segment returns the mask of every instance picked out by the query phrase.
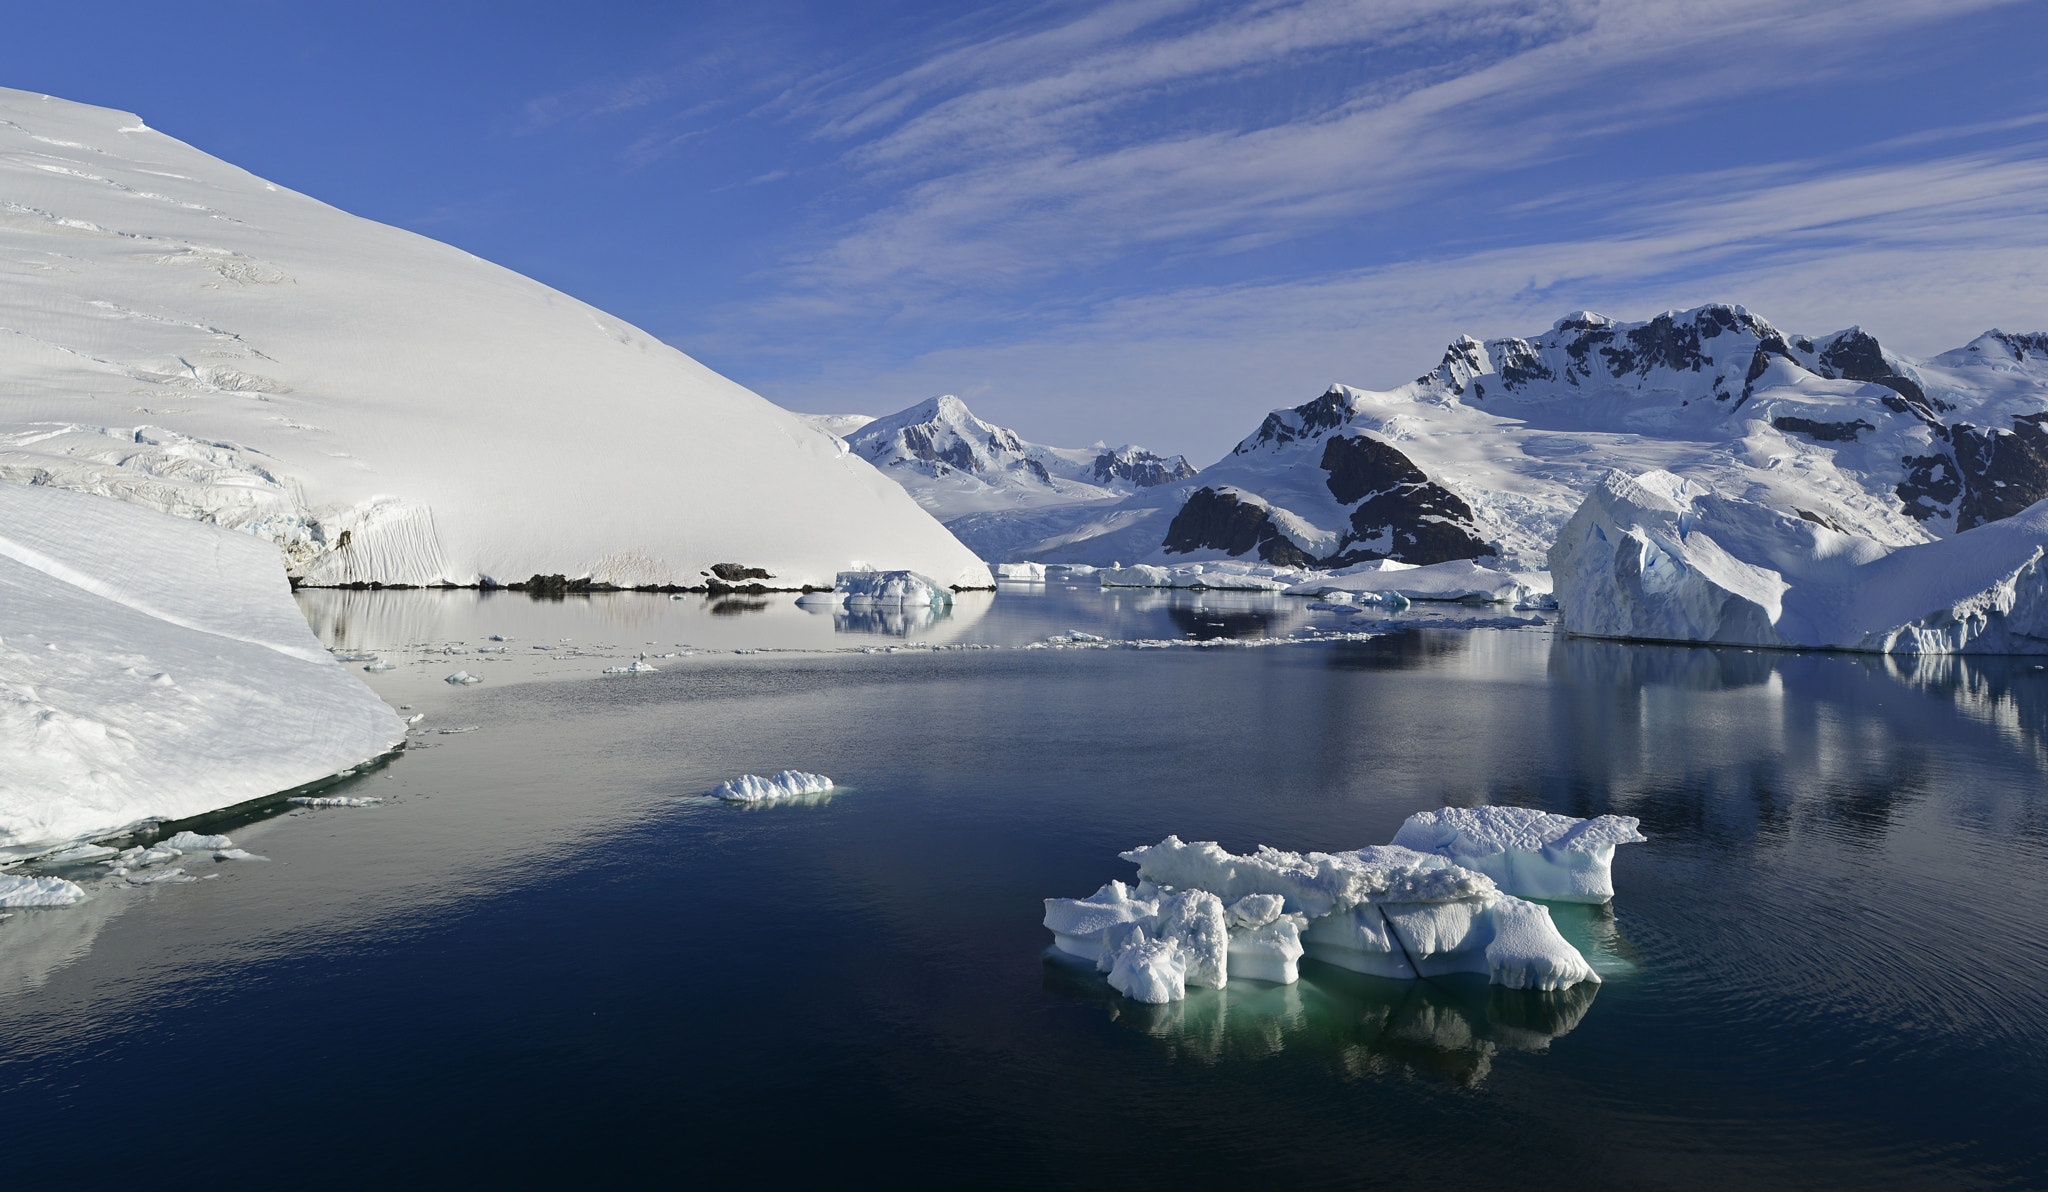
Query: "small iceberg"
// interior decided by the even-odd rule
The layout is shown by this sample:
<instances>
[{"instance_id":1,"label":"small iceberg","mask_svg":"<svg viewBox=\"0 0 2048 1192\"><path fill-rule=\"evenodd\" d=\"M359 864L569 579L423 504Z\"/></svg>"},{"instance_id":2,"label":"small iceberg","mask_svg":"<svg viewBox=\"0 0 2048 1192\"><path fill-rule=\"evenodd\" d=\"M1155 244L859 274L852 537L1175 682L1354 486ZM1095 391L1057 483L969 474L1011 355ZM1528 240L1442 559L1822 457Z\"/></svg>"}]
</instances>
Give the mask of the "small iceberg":
<instances>
[{"instance_id":1,"label":"small iceberg","mask_svg":"<svg viewBox=\"0 0 2048 1192\"><path fill-rule=\"evenodd\" d=\"M57 877L33 877L0 875L0 907L16 908L25 907L54 907L71 905L86 900L85 889L74 883Z\"/></svg>"},{"instance_id":2,"label":"small iceberg","mask_svg":"<svg viewBox=\"0 0 2048 1192\"><path fill-rule=\"evenodd\" d=\"M1516 807L1447 808L1410 817L1393 844L1337 853L1293 853L1262 847L1250 856L1232 855L1213 842L1183 842L1176 836L1120 854L1139 866L1136 885L1114 880L1086 899L1046 899L1044 920L1059 953L1095 964L1125 996L1152 1004L1181 1000L1188 987L1224 988L1233 977L1292 985L1303 956L1361 973L1397 979L1475 972L1508 989L1559 990L1601 978L1556 928L1548 908L1528 898L1604 903L1613 897L1610 867L1615 845L1643 840L1632 817L1606 816L1585 820Z\"/></svg>"},{"instance_id":3,"label":"small iceberg","mask_svg":"<svg viewBox=\"0 0 2048 1192\"><path fill-rule=\"evenodd\" d=\"M451 684L462 685L474 684L483 682L483 678L463 670L458 671L445 677L445 681Z\"/></svg>"},{"instance_id":4,"label":"small iceberg","mask_svg":"<svg viewBox=\"0 0 2048 1192\"><path fill-rule=\"evenodd\" d=\"M928 576L912 571L843 571L838 573L834 588L829 592L805 593L797 602L806 606L854 606L935 607L951 608L954 596L949 588Z\"/></svg>"},{"instance_id":5,"label":"small iceberg","mask_svg":"<svg viewBox=\"0 0 2048 1192\"><path fill-rule=\"evenodd\" d=\"M768 778L749 774L722 784L705 793L709 797L736 803L759 803L822 794L834 790L833 780L823 775L787 770Z\"/></svg>"},{"instance_id":6,"label":"small iceberg","mask_svg":"<svg viewBox=\"0 0 2048 1192\"><path fill-rule=\"evenodd\" d=\"M603 674L649 674L658 672L659 668L648 663L644 655L627 666L604 668Z\"/></svg>"}]
</instances>

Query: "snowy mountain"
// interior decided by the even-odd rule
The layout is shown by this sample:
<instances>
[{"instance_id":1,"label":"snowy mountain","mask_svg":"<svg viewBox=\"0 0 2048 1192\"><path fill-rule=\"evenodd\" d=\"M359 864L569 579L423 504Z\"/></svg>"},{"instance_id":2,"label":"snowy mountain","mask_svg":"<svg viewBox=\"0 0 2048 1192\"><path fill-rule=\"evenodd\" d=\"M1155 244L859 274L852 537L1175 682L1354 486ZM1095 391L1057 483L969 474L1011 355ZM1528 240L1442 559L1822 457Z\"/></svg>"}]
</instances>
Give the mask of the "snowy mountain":
<instances>
[{"instance_id":1,"label":"snowy mountain","mask_svg":"<svg viewBox=\"0 0 2048 1192\"><path fill-rule=\"evenodd\" d=\"M1162 457L1138 447L1053 448L1024 441L1015 432L980 420L958 397L943 394L878 420L859 415L799 415L815 426L842 437L852 453L868 461L901 484L917 502L945 522L967 514L1113 502L1150 487L1194 476L1194 470L1183 457Z\"/></svg>"},{"instance_id":2,"label":"snowy mountain","mask_svg":"<svg viewBox=\"0 0 2048 1192\"><path fill-rule=\"evenodd\" d=\"M1382 557L1413 563L1491 557L1512 568L1538 567L1556 534L1606 472L1666 470L1700 480L1720 493L1892 546L1919 543L2015 514L2048 493L2048 336L1989 332L1962 348L1922 361L1899 356L1856 327L1821 337L1783 333L1740 306L1711 305L1631 324L1577 312L1533 339L1459 339L1433 370L1396 389L1374 393L1338 385L1307 404L1273 412L1225 458L1186 481L1142 492L1113 506L960 519L951 528L986 557L1091 563L1249 557L1284 565L1334 567Z\"/></svg>"},{"instance_id":3,"label":"snowy mountain","mask_svg":"<svg viewBox=\"0 0 2048 1192\"><path fill-rule=\"evenodd\" d=\"M0 93L0 481L90 491L254 534L279 544L291 575L310 584L507 583L554 572L622 586L697 583L718 562L765 569L780 586L830 585L840 569L910 568L959 586L991 583L987 568L901 491L837 441L633 327L527 278L418 235L358 218L250 175L117 112L15 91Z\"/></svg>"}]
</instances>

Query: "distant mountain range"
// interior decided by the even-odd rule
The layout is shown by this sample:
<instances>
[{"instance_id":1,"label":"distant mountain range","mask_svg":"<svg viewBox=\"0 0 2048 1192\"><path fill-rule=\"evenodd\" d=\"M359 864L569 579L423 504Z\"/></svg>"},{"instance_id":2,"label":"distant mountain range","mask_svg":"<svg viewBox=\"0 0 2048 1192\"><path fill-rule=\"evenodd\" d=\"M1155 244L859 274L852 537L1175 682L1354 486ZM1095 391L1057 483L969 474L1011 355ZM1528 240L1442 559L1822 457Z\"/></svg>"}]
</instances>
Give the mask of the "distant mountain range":
<instances>
[{"instance_id":1,"label":"distant mountain range","mask_svg":"<svg viewBox=\"0 0 2048 1192\"><path fill-rule=\"evenodd\" d=\"M1557 531L1609 469L1669 469L1779 511L1895 545L1926 541L2009 516L2048 494L2048 334L1986 333L1963 347L1922 361L1900 355L1857 327L1821 336L1785 333L1743 307L1715 304L1630 324L1579 311L1534 338L1457 339L1434 368L1407 384L1379 393L1337 385L1305 404L1272 412L1229 455L1190 477L1165 479L1114 501L1022 504L941 515L961 540L989 561L1162 562L1239 558L1298 566L1336 567L1385 557L1411 563L1489 558L1508 568L1537 568Z\"/></svg>"},{"instance_id":2,"label":"distant mountain range","mask_svg":"<svg viewBox=\"0 0 2048 1192\"><path fill-rule=\"evenodd\" d=\"M798 415L814 427L842 439L852 451L903 485L917 502L945 522L969 514L1116 502L1145 489L1194 477L1195 469L1182 457L1162 457L1136 446L1059 448L1026 442L1013 431L981 421L957 396L936 396L882 419L858 415Z\"/></svg>"}]
</instances>

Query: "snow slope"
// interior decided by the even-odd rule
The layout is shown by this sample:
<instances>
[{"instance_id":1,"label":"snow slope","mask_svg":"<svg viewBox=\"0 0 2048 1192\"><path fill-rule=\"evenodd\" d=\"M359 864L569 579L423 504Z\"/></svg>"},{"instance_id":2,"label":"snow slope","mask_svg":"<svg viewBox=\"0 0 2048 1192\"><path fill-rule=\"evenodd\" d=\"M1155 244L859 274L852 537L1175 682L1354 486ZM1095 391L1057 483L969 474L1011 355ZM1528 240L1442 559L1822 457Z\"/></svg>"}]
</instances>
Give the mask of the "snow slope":
<instances>
[{"instance_id":1,"label":"snow slope","mask_svg":"<svg viewBox=\"0 0 2048 1192\"><path fill-rule=\"evenodd\" d=\"M405 722L320 646L291 595L272 546L254 537L167 516L130 504L39 486L0 485L0 856L111 831L150 818L176 819L254 799L325 777L392 749L403 739Z\"/></svg>"},{"instance_id":2,"label":"snow slope","mask_svg":"<svg viewBox=\"0 0 2048 1192\"><path fill-rule=\"evenodd\" d=\"M1922 542L2012 515L2048 494L2048 335L1985 334L1967 346L1924 361L1900 357L1857 328L1818 337L1783 333L1740 306L1711 305L1630 324L1579 311L1532 339L1457 340L1436 368L1408 384L1381 393L1336 386L1312 402L1274 412L1227 456L1190 480L1144 492L1114 506L983 517L1006 525L957 524L969 540L1002 539L1000 558L1091 563L1250 558L1286 566L1338 567L1381 556L1418 564L1494 556L1508 569L1537 568L1556 533L1607 471L1671 470L1703 481L1722 493L1895 546Z\"/></svg>"},{"instance_id":3,"label":"snow slope","mask_svg":"<svg viewBox=\"0 0 2048 1192\"><path fill-rule=\"evenodd\" d=\"M2048 499L2016 514L1936 541L1896 547L1785 515L1758 503L1716 494L1698 483L1661 471L1632 477L1616 472L1595 489L1559 536L1549 555L1564 624L1569 632L1592 636L1783 647L1818 647L1898 654L2048 654Z\"/></svg>"},{"instance_id":4,"label":"snow slope","mask_svg":"<svg viewBox=\"0 0 2048 1192\"><path fill-rule=\"evenodd\" d=\"M900 483L924 507L948 523L964 515L1116 501L1150 487L1191 477L1195 472L1183 457L1162 457L1135 446L1062 449L1026 442L1013 431L981 421L956 397L944 394L879 420L856 416L805 416L812 424L841 435L851 450Z\"/></svg>"},{"instance_id":5,"label":"snow slope","mask_svg":"<svg viewBox=\"0 0 2048 1192\"><path fill-rule=\"evenodd\" d=\"M792 588L864 566L914 569L955 585L988 585L987 568L891 482L832 438L635 328L527 278L416 234L360 219L252 176L117 112L11 90L0 94L0 480L90 491L250 532L281 545L291 574L314 584L515 582L541 572L622 585L693 583L717 561L761 567Z\"/></svg>"}]
</instances>

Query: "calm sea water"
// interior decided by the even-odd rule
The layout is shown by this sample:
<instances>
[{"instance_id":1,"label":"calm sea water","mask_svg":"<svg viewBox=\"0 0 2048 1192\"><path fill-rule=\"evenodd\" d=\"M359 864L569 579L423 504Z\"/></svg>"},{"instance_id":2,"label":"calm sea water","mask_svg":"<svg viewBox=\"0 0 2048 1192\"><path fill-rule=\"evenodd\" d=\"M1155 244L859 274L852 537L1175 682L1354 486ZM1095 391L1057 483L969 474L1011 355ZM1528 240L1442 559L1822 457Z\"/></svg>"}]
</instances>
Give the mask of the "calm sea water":
<instances>
[{"instance_id":1,"label":"calm sea water","mask_svg":"<svg viewBox=\"0 0 2048 1192\"><path fill-rule=\"evenodd\" d=\"M271 863L219 866L219 878L0 920L0 1157L12 1185L130 1176L160 1185L303 1184L889 1179L913 1185L1489 1187L2036 1188L2048 1183L2048 799L2048 673L2023 660L1896 660L1576 642L1544 630L1409 630L1364 642L1259 648L925 651L906 643L1021 645L1061 631L1200 640L1301 632L1322 617L1280 598L1055 589L978 597L947 622L904 625L632 595L544 603L463 593L305 593L309 616L332 643L384 649L400 668L373 681L444 728L338 791L387 799L361 811L243 812L214 824ZM1305 962L1298 987L1238 984L1167 1007L1140 1007L1047 955L1040 898L1085 894L1132 871L1116 852L1167 835L1308 850L1384 842L1414 810L1484 801L1640 816L1651 842L1621 850L1612 908L1555 908L1606 981L1555 996L1497 990L1477 981L1384 982ZM735 809L693 797L725 777L790 767L823 771L850 789L818 805ZM425 653L496 632L513 638L504 657ZM640 652L673 654L653 676L591 676ZM488 676L474 689L438 682L457 663Z\"/></svg>"}]
</instances>

